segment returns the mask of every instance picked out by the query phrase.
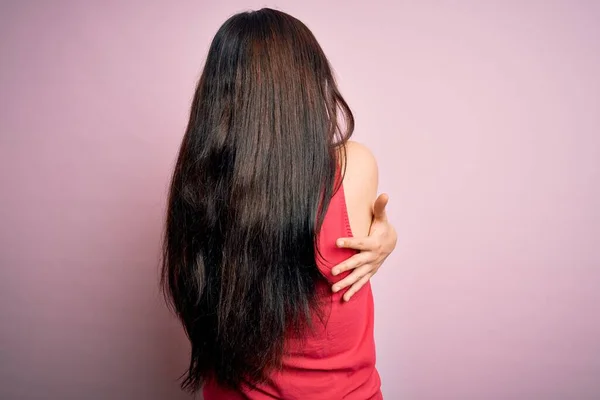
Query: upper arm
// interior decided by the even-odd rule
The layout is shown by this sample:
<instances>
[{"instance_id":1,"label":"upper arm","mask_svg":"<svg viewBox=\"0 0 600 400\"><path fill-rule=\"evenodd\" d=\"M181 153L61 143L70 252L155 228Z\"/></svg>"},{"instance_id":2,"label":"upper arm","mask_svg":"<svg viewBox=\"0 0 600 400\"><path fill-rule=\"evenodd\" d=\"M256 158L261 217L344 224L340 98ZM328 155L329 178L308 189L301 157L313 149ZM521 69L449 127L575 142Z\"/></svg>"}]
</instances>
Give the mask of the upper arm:
<instances>
[{"instance_id":1,"label":"upper arm","mask_svg":"<svg viewBox=\"0 0 600 400\"><path fill-rule=\"evenodd\" d=\"M373 214L373 204L377 196L378 184L378 167L374 155L366 146L350 140L346 145L346 151L345 172L343 183L350 225L354 236L367 236L369 232Z\"/></svg>"}]
</instances>

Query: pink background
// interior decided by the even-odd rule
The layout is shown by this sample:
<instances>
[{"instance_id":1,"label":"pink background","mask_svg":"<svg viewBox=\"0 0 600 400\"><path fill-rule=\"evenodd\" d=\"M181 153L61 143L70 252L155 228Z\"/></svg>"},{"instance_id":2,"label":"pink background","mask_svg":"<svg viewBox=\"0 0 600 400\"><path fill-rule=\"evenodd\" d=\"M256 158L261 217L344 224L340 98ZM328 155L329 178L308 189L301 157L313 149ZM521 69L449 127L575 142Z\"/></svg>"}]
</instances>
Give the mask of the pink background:
<instances>
[{"instance_id":1,"label":"pink background","mask_svg":"<svg viewBox=\"0 0 600 400\"><path fill-rule=\"evenodd\" d=\"M304 20L321 42L339 76L340 86L357 117L357 138L371 146L380 161L381 189L391 194L389 214L399 233L399 248L375 278L377 359L387 400L600 399L600 23L600 3L592 1L415 1L411 2L289 1L270 3ZM159 242L168 177L187 118L189 103L210 40L223 20L236 11L266 5L255 1L55 1L3 1L0 10L0 248L0 399L183 399L175 380L186 364L187 344L179 326L167 312L157 291Z\"/></svg>"}]
</instances>

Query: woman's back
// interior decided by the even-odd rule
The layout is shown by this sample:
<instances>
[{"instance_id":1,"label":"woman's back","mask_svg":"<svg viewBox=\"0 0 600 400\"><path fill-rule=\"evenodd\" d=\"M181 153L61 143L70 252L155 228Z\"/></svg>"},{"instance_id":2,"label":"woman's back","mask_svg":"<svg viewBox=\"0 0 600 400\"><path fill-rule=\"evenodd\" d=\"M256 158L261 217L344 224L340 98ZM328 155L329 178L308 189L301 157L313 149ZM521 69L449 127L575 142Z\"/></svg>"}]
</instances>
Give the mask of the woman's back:
<instances>
[{"instance_id":1,"label":"woman's back","mask_svg":"<svg viewBox=\"0 0 600 400\"><path fill-rule=\"evenodd\" d=\"M350 304L342 304L340 294L332 294L328 287L334 280L329 267L351 253L335 248L335 240L351 233L367 234L371 218L371 206L376 194L376 167L371 155L361 146L347 143L355 127L352 112L338 91L331 67L315 37L301 21L277 10L264 9L231 16L214 37L193 99L189 122L181 145L170 188L164 244L162 273L163 287L191 342L191 358L182 386L195 393L207 381L211 387L222 387L241 394L250 386L268 387L274 397L294 398L293 393L278 394L277 390L293 390L289 373L296 377L296 389L310 384L313 392L323 385L338 384L336 395L350 395L363 386L376 394L378 382L374 368L372 297L368 286ZM338 183L343 175L347 198Z\"/></svg>"},{"instance_id":2,"label":"woman's back","mask_svg":"<svg viewBox=\"0 0 600 400\"><path fill-rule=\"evenodd\" d=\"M336 247L336 239L367 234L371 218L370 208L377 190L377 168L374 158L365 147L350 141L347 146L347 163L343 184L333 196L325 216L318 238L317 266L327 281L319 281L316 288L324 312L322 316L315 315L315 327L306 331L306 336L300 339L288 338L286 344L287 354L283 359L282 369L272 373L267 382L253 389L247 387L240 391L223 389L213 382L208 382L204 389L204 400L235 399L302 399L319 400L346 399L365 400L382 398L380 390L380 380L375 365L375 348L373 332L374 316L373 296L369 282L348 302L342 301L343 292L332 293L330 285L342 279L348 274L332 275L331 268L355 254L352 250Z\"/></svg>"}]
</instances>

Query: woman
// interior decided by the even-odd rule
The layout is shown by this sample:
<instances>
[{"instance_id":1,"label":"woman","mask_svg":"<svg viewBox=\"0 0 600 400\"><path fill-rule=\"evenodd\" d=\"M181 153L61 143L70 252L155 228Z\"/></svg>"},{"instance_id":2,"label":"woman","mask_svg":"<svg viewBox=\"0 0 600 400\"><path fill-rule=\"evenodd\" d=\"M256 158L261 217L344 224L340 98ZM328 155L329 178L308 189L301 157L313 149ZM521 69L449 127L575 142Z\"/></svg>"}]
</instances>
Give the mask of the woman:
<instances>
[{"instance_id":1,"label":"woman","mask_svg":"<svg viewBox=\"0 0 600 400\"><path fill-rule=\"evenodd\" d=\"M382 399L375 363L372 292L368 281L395 246L396 234L385 218L386 196L380 197L373 207L377 189L377 168L374 158L364 146L348 141L355 125L350 109L339 93L325 55L309 29L297 19L278 11L266 9L235 15L223 24L214 38L194 98L188 127L182 142L171 185L164 245L163 286L191 341L191 363L181 387L197 392L204 384L204 399ZM344 247L354 247L362 253Z\"/></svg>"}]
</instances>

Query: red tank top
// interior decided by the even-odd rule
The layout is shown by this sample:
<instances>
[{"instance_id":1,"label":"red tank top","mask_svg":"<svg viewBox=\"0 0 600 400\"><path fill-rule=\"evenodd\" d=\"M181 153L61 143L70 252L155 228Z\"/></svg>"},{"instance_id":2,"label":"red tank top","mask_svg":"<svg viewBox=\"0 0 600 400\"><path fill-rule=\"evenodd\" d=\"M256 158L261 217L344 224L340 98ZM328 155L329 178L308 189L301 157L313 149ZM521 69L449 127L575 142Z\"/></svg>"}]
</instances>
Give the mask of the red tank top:
<instances>
[{"instance_id":1,"label":"red tank top","mask_svg":"<svg viewBox=\"0 0 600 400\"><path fill-rule=\"evenodd\" d=\"M374 306L370 282L364 286L347 303L342 300L343 291L332 294L331 284L344 278L350 271L334 277L331 273L332 267L356 254L352 250L336 248L335 242L338 238L352 236L343 188L341 187L333 196L325 217L318 239L317 266L328 281L318 283L318 294L323 303L324 317L322 321L315 317L315 328L302 343L291 339L287 342L288 354L283 360L283 369L272 373L268 382L255 389L245 389L241 392L233 392L222 388L211 382L206 383L203 391L205 400L240 400L244 399L259 400L269 399L302 400L378 400L383 399L380 389L380 379L375 366L374 319Z\"/></svg>"}]
</instances>

